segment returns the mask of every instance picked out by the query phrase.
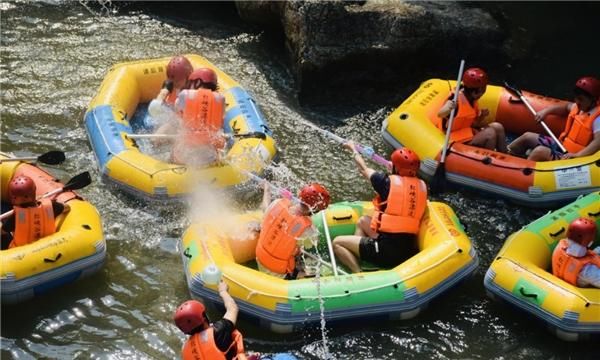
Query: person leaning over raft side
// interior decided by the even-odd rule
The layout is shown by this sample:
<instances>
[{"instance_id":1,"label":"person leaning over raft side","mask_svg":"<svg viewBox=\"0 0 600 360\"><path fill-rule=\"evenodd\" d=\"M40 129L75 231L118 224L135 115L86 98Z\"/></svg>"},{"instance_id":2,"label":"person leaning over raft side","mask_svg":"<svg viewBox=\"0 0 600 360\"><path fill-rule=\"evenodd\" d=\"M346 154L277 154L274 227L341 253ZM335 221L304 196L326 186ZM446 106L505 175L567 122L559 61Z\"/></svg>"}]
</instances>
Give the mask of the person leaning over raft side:
<instances>
[{"instance_id":1,"label":"person leaning over raft side","mask_svg":"<svg viewBox=\"0 0 600 360\"><path fill-rule=\"evenodd\" d=\"M261 230L256 249L256 259L260 271L288 280L299 278L305 276L300 260L301 248L312 246L314 240L318 240L318 230L313 226L310 216L314 213L326 209L330 201L329 193L324 187L316 183L312 183L302 188L298 196L301 202L294 204L291 200L283 198L270 202L270 190L266 183L263 198L263 206L269 203L261 226Z\"/></svg>"},{"instance_id":2,"label":"person leaning over raft side","mask_svg":"<svg viewBox=\"0 0 600 360\"><path fill-rule=\"evenodd\" d=\"M561 240L554 250L552 258L552 270L554 275L575 286L580 287L592 286L600 289L600 247L592 251L588 249L593 243L596 236L597 229L596 225L592 220L585 218L578 218L572 222L569 226L567 234L567 238Z\"/></svg>"},{"instance_id":3,"label":"person leaning over raft side","mask_svg":"<svg viewBox=\"0 0 600 360\"><path fill-rule=\"evenodd\" d=\"M33 180L29 176L22 175L14 178L9 184L8 192L11 202L14 207L14 214L6 220L2 227L2 249L11 248L26 245L56 232L55 223L55 218L61 214L70 211L70 206L54 200L44 199L36 202L36 186ZM13 232L12 241L8 233Z\"/></svg>"},{"instance_id":4,"label":"person leaning over raft side","mask_svg":"<svg viewBox=\"0 0 600 360\"><path fill-rule=\"evenodd\" d=\"M528 132L515 139L509 146L511 153L521 157L527 150L532 149L527 159L534 161L545 161L574 158L590 155L600 151L600 80L593 77L582 77L576 83L574 91L574 103L560 104L551 106L539 111L536 117L536 121L541 121L548 115L553 114L567 117L564 131L560 134L559 139L568 152L564 154L550 136L542 135L532 132Z\"/></svg>"},{"instance_id":5,"label":"person leaning over raft side","mask_svg":"<svg viewBox=\"0 0 600 360\"><path fill-rule=\"evenodd\" d=\"M356 150L352 141L343 145L348 149L353 151L353 157L363 177L369 180L377 195L374 201L375 209L373 217L362 216L357 223L355 234L336 237L333 242L333 249L338 259L354 273L362 271L358 259L365 260L386 268L397 266L414 255L417 251L416 239L427 202L427 188L425 183L417 177L420 161L417 155L409 149L405 148L395 150L391 156L393 167L391 175L379 172L367 167L362 157Z\"/></svg>"},{"instance_id":6,"label":"person leaning over raft side","mask_svg":"<svg viewBox=\"0 0 600 360\"><path fill-rule=\"evenodd\" d=\"M190 89L181 91L175 105L177 113L181 116L182 124L181 128L182 138L178 140L174 146L172 154L172 161L176 163L204 165L220 160L219 152L225 145L226 139L222 130L224 124L225 108L225 97L217 91L217 74L210 68L198 68L189 75Z\"/></svg>"},{"instance_id":7,"label":"person leaning over raft side","mask_svg":"<svg viewBox=\"0 0 600 360\"><path fill-rule=\"evenodd\" d=\"M203 304L195 300L190 300L185 302L178 307L173 318L176 325L182 332L190 336L187 340L182 350L182 360L224 360L236 359L241 360L246 359L244 352L243 339L242 335L235 327L238 314L238 307L234 300L228 292L228 287L226 283L221 281L218 286L218 292L224 303L226 311L222 318L214 323L210 324Z\"/></svg>"},{"instance_id":8,"label":"person leaning over raft side","mask_svg":"<svg viewBox=\"0 0 600 360\"><path fill-rule=\"evenodd\" d=\"M172 58L169 62L166 69L167 80L163 84L162 88L156 98L149 103L148 111L152 117L160 118L163 113L172 114L175 110L175 103L180 92L189 87L188 78L193 71L193 67L190 61L185 56L179 55ZM172 134L176 132L177 127L177 123L176 119L171 119L161 125L155 132L155 134ZM153 140L154 145L161 145L170 141L161 137Z\"/></svg>"},{"instance_id":9,"label":"person leaning over raft side","mask_svg":"<svg viewBox=\"0 0 600 360\"><path fill-rule=\"evenodd\" d=\"M488 109L479 109L478 102L485 92L488 82L488 76L482 69L476 68L469 68L465 72L462 78L462 87L459 91L457 105L453 100L454 95L451 93L448 99L438 112L438 119L435 125L445 133L447 129L450 114L452 109L456 107L456 111L452 126L450 138L450 142L456 142L467 143L473 146L496 150L503 153L507 152L505 131L502 124L495 122L485 125L484 118L490 114Z\"/></svg>"}]
</instances>

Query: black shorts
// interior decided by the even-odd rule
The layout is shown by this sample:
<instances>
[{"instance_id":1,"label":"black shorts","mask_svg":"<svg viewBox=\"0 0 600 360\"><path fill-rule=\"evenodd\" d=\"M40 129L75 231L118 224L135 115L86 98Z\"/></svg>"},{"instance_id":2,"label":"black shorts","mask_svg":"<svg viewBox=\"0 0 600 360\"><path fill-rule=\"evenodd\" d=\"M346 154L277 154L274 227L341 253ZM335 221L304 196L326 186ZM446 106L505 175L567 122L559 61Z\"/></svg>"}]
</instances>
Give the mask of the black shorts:
<instances>
[{"instance_id":1,"label":"black shorts","mask_svg":"<svg viewBox=\"0 0 600 360\"><path fill-rule=\"evenodd\" d=\"M404 233L394 234L380 233L377 239L372 239L368 237L361 238L359 245L359 254L361 259L382 267L389 268L397 266L417 253L416 239L416 235Z\"/></svg>"}]
</instances>

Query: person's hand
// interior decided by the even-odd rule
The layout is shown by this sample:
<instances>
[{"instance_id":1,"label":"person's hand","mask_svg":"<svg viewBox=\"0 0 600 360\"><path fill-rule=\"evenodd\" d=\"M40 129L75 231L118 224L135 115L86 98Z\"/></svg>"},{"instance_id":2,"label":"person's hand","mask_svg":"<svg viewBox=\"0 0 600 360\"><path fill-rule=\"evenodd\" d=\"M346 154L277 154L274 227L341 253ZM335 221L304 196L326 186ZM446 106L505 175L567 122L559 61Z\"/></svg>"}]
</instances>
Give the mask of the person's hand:
<instances>
[{"instance_id":1,"label":"person's hand","mask_svg":"<svg viewBox=\"0 0 600 360\"><path fill-rule=\"evenodd\" d=\"M356 151L354 142L351 139L343 144L343 147L349 150L354 152Z\"/></svg>"},{"instance_id":2,"label":"person's hand","mask_svg":"<svg viewBox=\"0 0 600 360\"><path fill-rule=\"evenodd\" d=\"M564 154L562 157L562 159L570 159L578 157L575 155L577 154L569 153L571 152Z\"/></svg>"},{"instance_id":3,"label":"person's hand","mask_svg":"<svg viewBox=\"0 0 600 360\"><path fill-rule=\"evenodd\" d=\"M538 123L542 121L546 116L546 111L544 110L542 110L538 112L537 113L535 116L535 121Z\"/></svg>"},{"instance_id":4,"label":"person's hand","mask_svg":"<svg viewBox=\"0 0 600 360\"><path fill-rule=\"evenodd\" d=\"M484 118L488 116L489 114L489 110L487 109L482 109L479 114L480 118Z\"/></svg>"},{"instance_id":5,"label":"person's hand","mask_svg":"<svg viewBox=\"0 0 600 360\"><path fill-rule=\"evenodd\" d=\"M221 293L223 291L228 292L228 287L227 283L222 280L221 279L218 285L218 292Z\"/></svg>"},{"instance_id":6,"label":"person's hand","mask_svg":"<svg viewBox=\"0 0 600 360\"><path fill-rule=\"evenodd\" d=\"M457 105L457 102L453 99L448 101L450 102L449 110L451 111L455 109L456 109Z\"/></svg>"}]
</instances>

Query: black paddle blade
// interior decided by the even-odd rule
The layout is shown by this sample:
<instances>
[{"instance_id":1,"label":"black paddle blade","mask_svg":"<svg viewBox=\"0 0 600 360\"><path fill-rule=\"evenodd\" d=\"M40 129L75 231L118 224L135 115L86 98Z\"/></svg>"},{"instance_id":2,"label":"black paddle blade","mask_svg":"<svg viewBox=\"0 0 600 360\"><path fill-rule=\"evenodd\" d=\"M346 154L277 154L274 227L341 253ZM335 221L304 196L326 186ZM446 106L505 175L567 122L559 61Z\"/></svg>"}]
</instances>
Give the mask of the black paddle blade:
<instances>
[{"instance_id":1,"label":"black paddle blade","mask_svg":"<svg viewBox=\"0 0 600 360\"><path fill-rule=\"evenodd\" d=\"M242 138L257 138L263 140L267 139L266 138L266 136L264 133L260 132L253 132L249 133L239 134L234 134L233 137Z\"/></svg>"},{"instance_id":2,"label":"black paddle blade","mask_svg":"<svg viewBox=\"0 0 600 360\"><path fill-rule=\"evenodd\" d=\"M429 184L430 185L430 189L433 194L438 194L445 191L446 176L445 163L439 163L433 176Z\"/></svg>"},{"instance_id":3,"label":"black paddle blade","mask_svg":"<svg viewBox=\"0 0 600 360\"><path fill-rule=\"evenodd\" d=\"M50 151L43 154L38 157L37 160L42 163L52 165L56 165L60 164L65 161L65 154L63 151L53 150L55 151Z\"/></svg>"},{"instance_id":4,"label":"black paddle blade","mask_svg":"<svg viewBox=\"0 0 600 360\"><path fill-rule=\"evenodd\" d=\"M89 185L92 181L90 173L87 171L82 173L75 176L68 181L63 188L63 191L75 190L80 189Z\"/></svg>"}]
</instances>

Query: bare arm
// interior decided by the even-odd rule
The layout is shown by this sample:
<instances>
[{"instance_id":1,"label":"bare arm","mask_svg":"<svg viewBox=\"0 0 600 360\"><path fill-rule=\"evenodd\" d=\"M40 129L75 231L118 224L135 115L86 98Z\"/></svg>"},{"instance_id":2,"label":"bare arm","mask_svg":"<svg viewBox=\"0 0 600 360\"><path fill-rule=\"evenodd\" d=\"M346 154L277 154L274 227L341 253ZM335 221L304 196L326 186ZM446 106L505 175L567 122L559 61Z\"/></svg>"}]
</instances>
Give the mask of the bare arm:
<instances>
[{"instance_id":1,"label":"bare arm","mask_svg":"<svg viewBox=\"0 0 600 360\"><path fill-rule=\"evenodd\" d=\"M364 160L360 154L355 148L354 144L352 141L348 141L348 142L344 144L344 147L348 149L353 151L353 158L358 167L360 174L368 180L369 180L371 176L375 171L367 166Z\"/></svg>"},{"instance_id":2,"label":"bare arm","mask_svg":"<svg viewBox=\"0 0 600 360\"><path fill-rule=\"evenodd\" d=\"M535 120L538 122L544 120L545 117L551 114L561 116L567 116L572 109L573 103L567 103L565 104L559 104L550 106L544 109L539 111L535 117Z\"/></svg>"},{"instance_id":3,"label":"bare arm","mask_svg":"<svg viewBox=\"0 0 600 360\"><path fill-rule=\"evenodd\" d=\"M443 118L447 118L452 110L452 109L456 107L455 103L451 100L447 100L437 113L438 117Z\"/></svg>"},{"instance_id":4,"label":"bare arm","mask_svg":"<svg viewBox=\"0 0 600 360\"><path fill-rule=\"evenodd\" d=\"M238 312L239 312L238 307L234 300L228 292L228 285L221 280L218 286L219 295L223 300L226 311L223 318L231 321L235 325L237 320Z\"/></svg>"},{"instance_id":5,"label":"bare arm","mask_svg":"<svg viewBox=\"0 0 600 360\"><path fill-rule=\"evenodd\" d=\"M600 150L600 132L596 132L598 133L595 133L593 138L591 142L584 148L578 152L576 153L571 154L571 153L566 154L563 158L573 158L586 156L591 155L595 153Z\"/></svg>"},{"instance_id":6,"label":"bare arm","mask_svg":"<svg viewBox=\"0 0 600 360\"><path fill-rule=\"evenodd\" d=\"M271 201L271 188L270 184L266 181L264 181L263 188L263 197L262 202L260 208L261 210L266 211Z\"/></svg>"}]
</instances>

